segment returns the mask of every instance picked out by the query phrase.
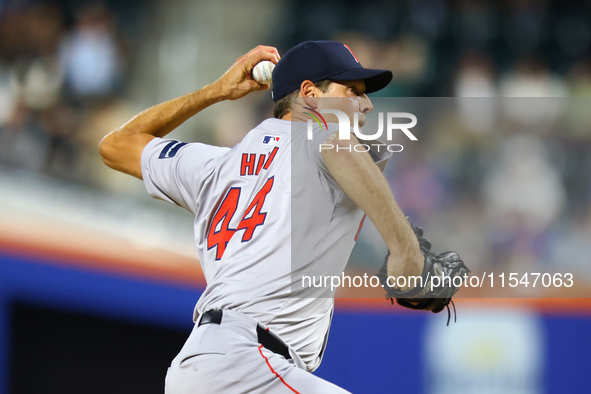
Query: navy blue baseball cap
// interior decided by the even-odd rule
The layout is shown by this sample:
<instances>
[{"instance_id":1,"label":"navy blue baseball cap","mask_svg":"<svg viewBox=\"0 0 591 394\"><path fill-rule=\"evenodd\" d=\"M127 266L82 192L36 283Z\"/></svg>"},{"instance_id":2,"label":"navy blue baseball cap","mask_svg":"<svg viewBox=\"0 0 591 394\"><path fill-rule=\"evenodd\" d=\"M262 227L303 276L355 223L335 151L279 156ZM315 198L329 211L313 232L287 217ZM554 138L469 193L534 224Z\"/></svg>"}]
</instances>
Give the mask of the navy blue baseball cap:
<instances>
[{"instance_id":1,"label":"navy blue baseball cap","mask_svg":"<svg viewBox=\"0 0 591 394\"><path fill-rule=\"evenodd\" d=\"M297 45L286 52L274 69L272 75L273 86L272 91L273 100L277 101L286 95L300 88L301 83L305 80L317 82L327 79L332 80L365 80L366 93L375 92L387 86L393 78L392 72L388 70L368 69L363 67L353 53L345 44L335 41L307 41Z\"/></svg>"}]
</instances>

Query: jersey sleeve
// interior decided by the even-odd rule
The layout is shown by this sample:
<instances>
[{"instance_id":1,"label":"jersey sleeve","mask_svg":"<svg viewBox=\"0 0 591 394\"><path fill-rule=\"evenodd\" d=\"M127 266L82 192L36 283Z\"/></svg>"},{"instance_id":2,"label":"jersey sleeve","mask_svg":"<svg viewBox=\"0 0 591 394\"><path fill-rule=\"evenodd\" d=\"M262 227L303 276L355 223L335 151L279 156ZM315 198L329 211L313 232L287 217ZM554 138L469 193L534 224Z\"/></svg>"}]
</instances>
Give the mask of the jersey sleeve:
<instances>
[{"instance_id":1,"label":"jersey sleeve","mask_svg":"<svg viewBox=\"0 0 591 394\"><path fill-rule=\"evenodd\" d=\"M321 132L314 133L314 138L308 143L309 154L312 160L312 164L319 169L318 170L326 184L333 189L340 189L340 187L329 171L322 156L320 148L331 135L338 133L338 127L333 127L332 123L327 130L322 129Z\"/></svg>"},{"instance_id":2,"label":"jersey sleeve","mask_svg":"<svg viewBox=\"0 0 591 394\"><path fill-rule=\"evenodd\" d=\"M326 140L332 135L338 133L338 127L330 127L334 125L331 124L328 129L318 133L316 133L308 146L313 163L325 179L327 184L340 191L340 186L334 178L327 167L321 152L320 147L326 144ZM386 144L378 140L370 141L359 140L359 143L368 146L369 148L368 152L376 164L381 170L383 172L386 165L393 154L393 153L386 149Z\"/></svg>"},{"instance_id":3,"label":"jersey sleeve","mask_svg":"<svg viewBox=\"0 0 591 394\"><path fill-rule=\"evenodd\" d=\"M141 165L142 175L147 192L153 197L175 204L195 213L200 181L205 177L204 168L208 162L226 153L230 149L198 143L186 143L175 140L155 138L146 145L141 156Z\"/></svg>"}]
</instances>

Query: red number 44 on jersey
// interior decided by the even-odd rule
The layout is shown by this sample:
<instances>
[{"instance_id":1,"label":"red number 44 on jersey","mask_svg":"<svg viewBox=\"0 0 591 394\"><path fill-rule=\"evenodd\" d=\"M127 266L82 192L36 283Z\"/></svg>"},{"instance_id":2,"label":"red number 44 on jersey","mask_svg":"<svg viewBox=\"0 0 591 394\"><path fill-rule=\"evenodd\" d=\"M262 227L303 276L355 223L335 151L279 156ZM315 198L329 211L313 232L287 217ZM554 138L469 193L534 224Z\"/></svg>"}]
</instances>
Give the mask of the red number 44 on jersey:
<instances>
[{"instance_id":1,"label":"red number 44 on jersey","mask_svg":"<svg viewBox=\"0 0 591 394\"><path fill-rule=\"evenodd\" d=\"M242 238L242 242L246 242L251 240L257 227L265 223L266 213L261 212L264 203L268 193L271 191L274 181L274 177L270 177L248 206L241 220L236 229L231 229L229 225L237 209L241 191L240 187L231 188L228 192L214 216L209 229L207 239L207 248L209 250L216 246L216 261L222 258L228 243L236 231L245 230Z\"/></svg>"}]
</instances>

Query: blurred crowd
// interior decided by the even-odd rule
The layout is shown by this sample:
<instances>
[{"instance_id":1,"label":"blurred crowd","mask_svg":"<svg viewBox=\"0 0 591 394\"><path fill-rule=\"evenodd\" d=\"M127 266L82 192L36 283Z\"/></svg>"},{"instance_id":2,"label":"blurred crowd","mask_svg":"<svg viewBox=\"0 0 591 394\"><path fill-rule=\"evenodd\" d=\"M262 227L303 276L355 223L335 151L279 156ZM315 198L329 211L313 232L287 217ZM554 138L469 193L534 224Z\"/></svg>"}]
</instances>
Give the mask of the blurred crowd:
<instances>
[{"instance_id":1,"label":"blurred crowd","mask_svg":"<svg viewBox=\"0 0 591 394\"><path fill-rule=\"evenodd\" d=\"M513 104L506 108L513 123L501 127L514 132L496 133L495 112L473 112L468 108L437 119L438 127L429 128L423 138L424 142L396 160L388 174L402 208L422 224L440 222L454 228L434 228L435 238L446 240L477 265L514 264L527 268L532 261L586 267L591 251L591 120L584 105L591 92L591 1L557 0L516 0L497 2L491 0L321 1L283 1L275 22L281 31L269 31L268 43L284 50L306 39L335 39L347 43L366 67L387 68L394 72L394 82L378 95L386 97L580 97L572 101L549 101L525 109ZM138 68L135 60L143 46L140 22L148 7L142 1L96 2L0 0L0 166L7 169L21 169L104 189L116 189L97 155L97 141L121 120L133 114L124 98L129 90L130 75ZM242 130L236 136L236 120L228 127L226 117L210 130L207 141L230 145L240 139ZM253 118L253 123L270 114L270 99L245 100L239 112ZM541 111L530 124L531 111ZM233 128L232 137L228 137L227 128Z\"/></svg>"},{"instance_id":2,"label":"blurred crowd","mask_svg":"<svg viewBox=\"0 0 591 394\"><path fill-rule=\"evenodd\" d=\"M475 272L488 269L525 272L566 272L573 269L577 278L590 283L591 226L591 120L588 109L591 84L591 2L560 0L471 1L424 0L420 1L379 1L360 4L354 1L294 2L290 14L300 16L286 24L286 46L322 35L346 42L366 66L390 69L395 74L393 83L377 95L385 97L457 97L489 99L463 99L439 114L435 108L428 127L421 130L421 144L394 158L387 174L401 208L420 224L429 228L431 236L441 248L459 250ZM361 266L375 259L365 257L375 245L367 238L368 248L351 263ZM548 97L556 99L514 99L526 97ZM418 106L429 107L429 100Z\"/></svg>"},{"instance_id":3,"label":"blurred crowd","mask_svg":"<svg viewBox=\"0 0 591 394\"><path fill-rule=\"evenodd\" d=\"M367 2L330 0L320 2L300 0L292 2L282 32L286 47L303 40L330 37L348 41L365 63L393 70L396 77L383 96L400 96L557 96L573 95L588 96L590 91L591 19L591 2L583 0L510 0L501 2L489 0L471 0L371 1Z\"/></svg>"},{"instance_id":4,"label":"blurred crowd","mask_svg":"<svg viewBox=\"0 0 591 394\"><path fill-rule=\"evenodd\" d=\"M126 75L131 62L126 46L129 42L118 27L117 18L124 9L101 2L17 1L0 1L0 163L8 168L22 169L70 181L98 186L101 181L96 175L98 133L105 135L105 130L97 130L101 116L115 108L126 88Z\"/></svg>"},{"instance_id":5,"label":"blurred crowd","mask_svg":"<svg viewBox=\"0 0 591 394\"><path fill-rule=\"evenodd\" d=\"M428 228L431 239L441 252L445 249L459 250L474 272L490 271L503 272L573 272L580 283L591 283L589 265L591 249L591 128L587 99L552 98L513 98L491 99L458 98L432 100L420 99L413 105L432 115L421 117L427 125L420 128L420 143L415 146L405 143L405 153L394 156L387 174L397 200L404 212L416 222Z\"/></svg>"}]
</instances>

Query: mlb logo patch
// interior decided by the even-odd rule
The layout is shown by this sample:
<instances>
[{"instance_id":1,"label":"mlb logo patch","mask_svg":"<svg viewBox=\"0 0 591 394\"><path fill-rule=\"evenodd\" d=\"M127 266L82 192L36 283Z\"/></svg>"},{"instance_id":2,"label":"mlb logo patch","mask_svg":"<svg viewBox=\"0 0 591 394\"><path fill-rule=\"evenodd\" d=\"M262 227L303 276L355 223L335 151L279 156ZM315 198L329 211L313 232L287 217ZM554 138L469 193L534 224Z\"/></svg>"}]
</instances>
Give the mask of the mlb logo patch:
<instances>
[{"instance_id":1,"label":"mlb logo patch","mask_svg":"<svg viewBox=\"0 0 591 394\"><path fill-rule=\"evenodd\" d=\"M274 145L279 141L280 137L266 135L261 143L269 145Z\"/></svg>"}]
</instances>

